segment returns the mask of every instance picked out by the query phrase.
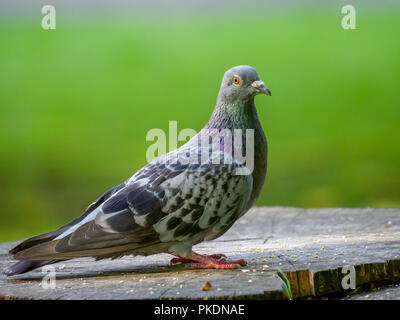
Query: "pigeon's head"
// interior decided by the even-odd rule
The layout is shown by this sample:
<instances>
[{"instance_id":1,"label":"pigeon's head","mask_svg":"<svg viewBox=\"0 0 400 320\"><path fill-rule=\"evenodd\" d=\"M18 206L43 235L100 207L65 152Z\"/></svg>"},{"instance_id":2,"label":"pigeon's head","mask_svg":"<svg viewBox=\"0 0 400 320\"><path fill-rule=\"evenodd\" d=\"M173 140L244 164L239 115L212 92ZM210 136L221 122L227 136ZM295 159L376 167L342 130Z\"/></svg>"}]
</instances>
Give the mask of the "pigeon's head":
<instances>
[{"instance_id":1,"label":"pigeon's head","mask_svg":"<svg viewBox=\"0 0 400 320\"><path fill-rule=\"evenodd\" d=\"M237 66L232 68L225 72L222 82L218 98L219 102L226 103L245 102L250 100L254 98L258 94L264 94L271 95L270 91L260 79L256 70L249 66Z\"/></svg>"}]
</instances>

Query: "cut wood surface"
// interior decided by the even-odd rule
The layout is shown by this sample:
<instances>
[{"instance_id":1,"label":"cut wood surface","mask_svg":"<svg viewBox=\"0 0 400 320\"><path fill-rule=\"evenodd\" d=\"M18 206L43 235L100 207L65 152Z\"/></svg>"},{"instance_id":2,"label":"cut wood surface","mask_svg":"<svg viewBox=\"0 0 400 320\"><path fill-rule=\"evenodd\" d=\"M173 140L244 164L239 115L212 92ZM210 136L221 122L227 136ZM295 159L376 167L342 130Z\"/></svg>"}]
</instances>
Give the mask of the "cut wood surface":
<instances>
[{"instance_id":1,"label":"cut wood surface","mask_svg":"<svg viewBox=\"0 0 400 320\"><path fill-rule=\"evenodd\" d=\"M214 241L201 243L193 248L198 252L206 254L223 253L231 259L245 258L249 265L235 270L190 270L187 265L169 265L171 255L163 254L146 257L126 257L116 260L105 260L96 262L91 258L82 258L54 264L56 280L54 288L46 288L42 281L44 270L40 269L18 276L10 277L0 274L0 299L201 299L205 298L234 299L256 298L271 299L287 299L279 273L279 268L285 272L290 282L292 293L295 298L322 297L342 297L372 285L400 283L400 209L343 209L339 208L319 209L305 209L282 207L255 207L235 224L224 236ZM18 242L0 244L0 267L2 271L14 261L7 251ZM354 267L356 290L345 289L342 284L349 268ZM387 297L400 298L398 287L390 287L382 294ZM365 292L350 296L351 300L374 296L378 297L379 290L370 293ZM211 284L210 290L201 290L206 280Z\"/></svg>"}]
</instances>

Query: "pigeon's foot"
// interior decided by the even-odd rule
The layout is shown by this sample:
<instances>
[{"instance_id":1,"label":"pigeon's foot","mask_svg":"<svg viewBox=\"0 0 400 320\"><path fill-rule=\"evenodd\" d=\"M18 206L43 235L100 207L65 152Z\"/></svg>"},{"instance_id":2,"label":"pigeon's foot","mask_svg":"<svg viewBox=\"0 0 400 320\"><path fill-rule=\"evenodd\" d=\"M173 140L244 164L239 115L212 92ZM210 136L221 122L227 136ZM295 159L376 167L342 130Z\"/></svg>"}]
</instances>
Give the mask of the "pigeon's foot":
<instances>
[{"instance_id":1,"label":"pigeon's foot","mask_svg":"<svg viewBox=\"0 0 400 320\"><path fill-rule=\"evenodd\" d=\"M188 258L177 257L172 259L171 259L170 263L172 264L183 263L181 264L190 263L198 262L194 260L188 257ZM226 255L222 254L212 254L210 255L200 255L203 257L214 259L218 260L223 258L227 258Z\"/></svg>"},{"instance_id":2,"label":"pigeon's foot","mask_svg":"<svg viewBox=\"0 0 400 320\"><path fill-rule=\"evenodd\" d=\"M193 263L191 266L192 269L234 269L240 266L245 266L246 264L245 260L243 259L238 260L234 261L227 261L225 255L221 254L206 255L202 255L195 253L193 255L185 258L179 257L171 260L171 264L180 263Z\"/></svg>"}]
</instances>

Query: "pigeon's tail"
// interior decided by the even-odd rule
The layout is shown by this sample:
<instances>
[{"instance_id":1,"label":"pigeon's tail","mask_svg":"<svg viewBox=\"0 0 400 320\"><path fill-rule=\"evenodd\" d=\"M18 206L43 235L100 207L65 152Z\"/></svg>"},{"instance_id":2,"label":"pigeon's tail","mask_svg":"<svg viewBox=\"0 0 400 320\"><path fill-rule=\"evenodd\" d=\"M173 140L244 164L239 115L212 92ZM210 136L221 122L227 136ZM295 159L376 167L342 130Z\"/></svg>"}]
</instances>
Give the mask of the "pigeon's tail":
<instances>
[{"instance_id":1,"label":"pigeon's tail","mask_svg":"<svg viewBox=\"0 0 400 320\"><path fill-rule=\"evenodd\" d=\"M8 268L3 273L9 276L25 273L40 267L57 262L57 260L37 260L21 259L17 259L19 261ZM10 254L14 255L29 248L33 247L39 244L50 241L54 238L62 231L62 227L60 229L50 232L33 237L27 239L9 251Z\"/></svg>"},{"instance_id":2,"label":"pigeon's tail","mask_svg":"<svg viewBox=\"0 0 400 320\"><path fill-rule=\"evenodd\" d=\"M16 263L5 270L4 273L9 276L11 276L16 275L28 272L39 267L40 267L57 262L59 261L51 260L21 260Z\"/></svg>"}]
</instances>

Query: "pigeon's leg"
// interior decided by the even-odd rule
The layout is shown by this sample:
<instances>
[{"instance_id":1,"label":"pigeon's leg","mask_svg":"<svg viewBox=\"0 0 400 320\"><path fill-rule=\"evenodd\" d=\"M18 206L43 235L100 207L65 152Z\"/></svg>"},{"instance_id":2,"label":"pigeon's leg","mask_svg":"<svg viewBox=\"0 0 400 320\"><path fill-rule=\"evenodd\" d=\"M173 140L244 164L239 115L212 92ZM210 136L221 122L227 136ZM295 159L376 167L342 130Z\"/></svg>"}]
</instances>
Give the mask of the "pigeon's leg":
<instances>
[{"instance_id":1,"label":"pigeon's leg","mask_svg":"<svg viewBox=\"0 0 400 320\"><path fill-rule=\"evenodd\" d=\"M190 256L185 258L177 258L185 261L182 263L193 262L195 263L190 268L197 269L234 269L239 266L243 266L247 263L242 259L234 261L226 261L225 259L221 259L222 255L201 255L196 253L192 253L194 254Z\"/></svg>"},{"instance_id":2,"label":"pigeon's leg","mask_svg":"<svg viewBox=\"0 0 400 320\"><path fill-rule=\"evenodd\" d=\"M171 259L170 263L172 264L183 263L181 264L188 263L192 263L197 262L192 259L188 258L185 258L178 256L175 258ZM202 256L207 257L213 259L218 259L227 258L226 255L222 254L212 254L210 255L204 255Z\"/></svg>"}]
</instances>

